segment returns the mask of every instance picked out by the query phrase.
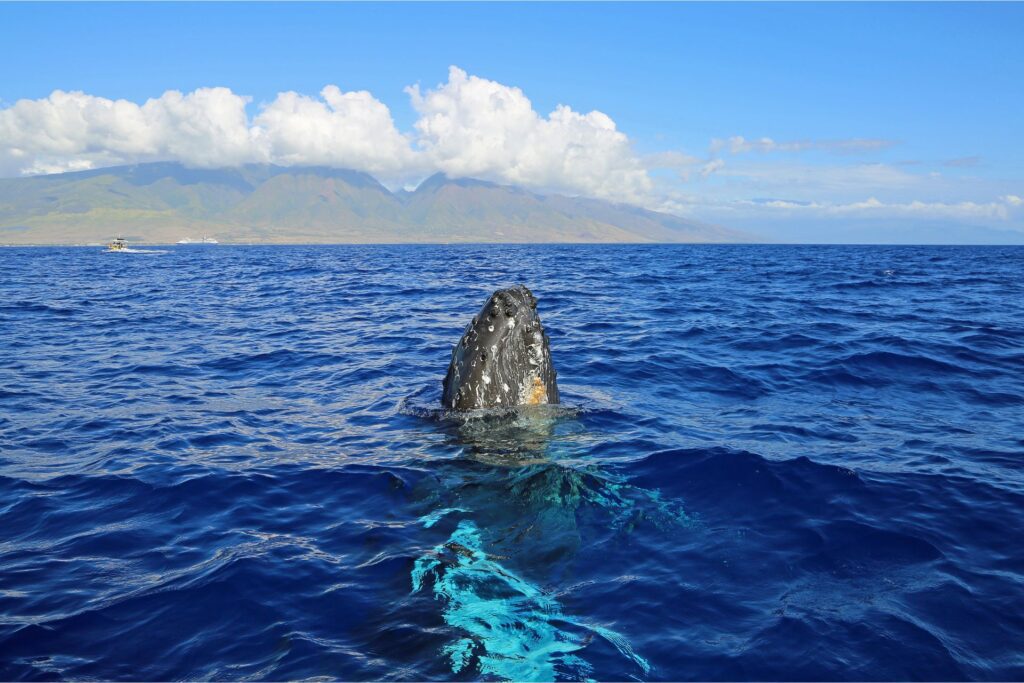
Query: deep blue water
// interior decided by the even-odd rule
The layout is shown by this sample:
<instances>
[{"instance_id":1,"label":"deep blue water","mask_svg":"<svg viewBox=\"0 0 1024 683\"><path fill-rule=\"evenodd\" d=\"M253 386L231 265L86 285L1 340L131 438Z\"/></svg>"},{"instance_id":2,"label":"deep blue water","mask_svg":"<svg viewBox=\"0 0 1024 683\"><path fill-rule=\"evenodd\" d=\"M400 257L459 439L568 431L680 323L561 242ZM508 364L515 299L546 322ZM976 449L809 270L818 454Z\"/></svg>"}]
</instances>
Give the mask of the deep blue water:
<instances>
[{"instance_id":1,"label":"deep blue water","mask_svg":"<svg viewBox=\"0 0 1024 683\"><path fill-rule=\"evenodd\" d=\"M84 249L0 249L0 679L784 679L1018 679L1024 671L1024 248L704 246L348 246L340 247L184 247L157 256ZM522 282L534 289L550 339L564 406L514 415L447 416L436 408L451 346L492 289Z\"/></svg>"}]
</instances>

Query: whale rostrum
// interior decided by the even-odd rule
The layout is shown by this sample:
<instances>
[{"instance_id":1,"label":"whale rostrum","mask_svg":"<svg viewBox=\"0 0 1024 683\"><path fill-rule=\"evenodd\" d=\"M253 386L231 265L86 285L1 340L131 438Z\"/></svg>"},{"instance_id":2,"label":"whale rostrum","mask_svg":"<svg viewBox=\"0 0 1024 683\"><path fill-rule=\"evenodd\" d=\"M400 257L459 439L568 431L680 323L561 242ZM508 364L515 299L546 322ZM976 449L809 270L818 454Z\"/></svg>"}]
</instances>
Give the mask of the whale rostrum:
<instances>
[{"instance_id":1,"label":"whale rostrum","mask_svg":"<svg viewBox=\"0 0 1024 683\"><path fill-rule=\"evenodd\" d=\"M459 343L453 348L451 360L443 385L442 403L445 408L457 411L559 403L556 374L551 361L549 341L536 310L537 300L527 287L521 285L494 292L466 328Z\"/></svg>"}]
</instances>

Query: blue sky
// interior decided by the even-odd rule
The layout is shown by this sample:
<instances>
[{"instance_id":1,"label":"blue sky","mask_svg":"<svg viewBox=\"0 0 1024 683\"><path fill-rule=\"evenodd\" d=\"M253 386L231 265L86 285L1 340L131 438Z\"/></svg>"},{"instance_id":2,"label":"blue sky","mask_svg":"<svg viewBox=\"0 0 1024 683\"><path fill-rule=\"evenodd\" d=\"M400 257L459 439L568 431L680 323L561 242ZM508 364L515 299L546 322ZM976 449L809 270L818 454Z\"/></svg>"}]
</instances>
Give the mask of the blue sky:
<instances>
[{"instance_id":1,"label":"blue sky","mask_svg":"<svg viewBox=\"0 0 1024 683\"><path fill-rule=\"evenodd\" d=\"M313 98L331 83L344 93L365 90L388 110L396 131L416 150L431 149L429 156L390 164L338 152L336 157L402 185L431 170L480 175L531 186L638 203L699 218L809 240L819 231L920 225L951 226L985 236L990 229L1024 231L1024 170L1024 3L721 4L271 4L6 4L0 5L5 40L0 42L0 117L20 100L47 100L54 90L80 91L91 97L142 103L174 89L186 93L219 86L252 99L245 110L250 118L287 90ZM457 126L488 113L466 110L475 94L519 88L542 122L560 104L579 114L601 111L627 139L631 158L611 139L596 140L592 165L608 164L610 182L557 175L551 163L530 168L514 155L486 161L468 157L467 144L416 128L426 117L444 115ZM30 155L39 155L35 170L68 168L74 153L91 165L149 158L137 150L98 150L96 141L60 147L25 130L39 114L34 110L0 132L17 141L21 162L0 163L4 176L25 173ZM575 149L591 137L585 128L605 125L596 120L572 123L539 136L551 148L551 134L571 137L560 150ZM495 86L455 89L449 66ZM437 108L458 91L462 115ZM425 99L416 109L406 88L416 83ZM303 158L291 137L291 157L279 152L272 160ZM169 146L155 144L147 153L167 157ZM611 185L631 188L616 197Z\"/></svg>"}]
</instances>

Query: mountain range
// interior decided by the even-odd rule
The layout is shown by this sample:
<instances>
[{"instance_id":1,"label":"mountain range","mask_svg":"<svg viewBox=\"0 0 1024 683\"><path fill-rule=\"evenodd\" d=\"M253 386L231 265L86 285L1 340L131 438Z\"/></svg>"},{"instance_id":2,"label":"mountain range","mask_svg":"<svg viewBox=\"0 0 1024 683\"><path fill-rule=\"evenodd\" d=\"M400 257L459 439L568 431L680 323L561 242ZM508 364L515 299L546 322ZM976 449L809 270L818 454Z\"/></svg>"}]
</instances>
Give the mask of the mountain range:
<instances>
[{"instance_id":1,"label":"mountain range","mask_svg":"<svg viewBox=\"0 0 1024 683\"><path fill-rule=\"evenodd\" d=\"M119 234L134 243L166 243L208 235L226 243L554 242L733 242L754 240L749 234L632 206L593 199L544 194L473 179L451 179L439 174L428 178L413 191L390 191L369 174L343 169L257 165L220 169L192 169L176 163L151 163L0 180L0 244L79 244L103 242Z\"/></svg>"}]
</instances>

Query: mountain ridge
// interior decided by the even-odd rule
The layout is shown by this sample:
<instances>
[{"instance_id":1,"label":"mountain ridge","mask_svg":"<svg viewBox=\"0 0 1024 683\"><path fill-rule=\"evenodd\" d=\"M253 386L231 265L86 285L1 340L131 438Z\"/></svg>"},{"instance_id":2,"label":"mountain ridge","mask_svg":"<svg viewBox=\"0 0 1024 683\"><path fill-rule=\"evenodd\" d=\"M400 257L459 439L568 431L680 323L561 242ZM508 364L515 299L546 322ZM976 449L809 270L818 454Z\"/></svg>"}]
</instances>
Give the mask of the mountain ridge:
<instances>
[{"instance_id":1,"label":"mountain ridge","mask_svg":"<svg viewBox=\"0 0 1024 683\"><path fill-rule=\"evenodd\" d=\"M390 191L370 174L348 169L254 165L217 169L193 169L174 162L156 162L48 175L0 180L0 244L65 244L103 242L119 232L132 242L169 243L207 233L226 243L569 242L754 242L752 235L633 206L595 199L548 194L471 178L452 179L440 173L427 178L413 191Z\"/></svg>"}]
</instances>

